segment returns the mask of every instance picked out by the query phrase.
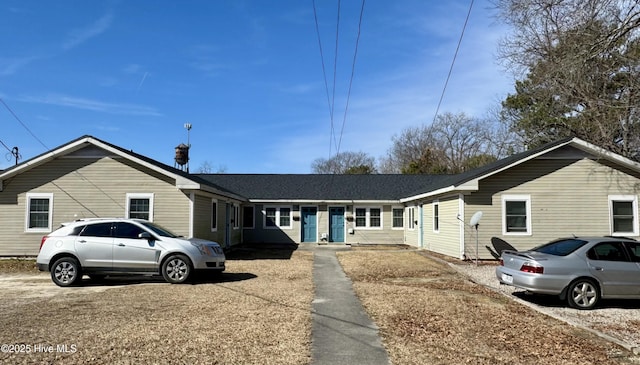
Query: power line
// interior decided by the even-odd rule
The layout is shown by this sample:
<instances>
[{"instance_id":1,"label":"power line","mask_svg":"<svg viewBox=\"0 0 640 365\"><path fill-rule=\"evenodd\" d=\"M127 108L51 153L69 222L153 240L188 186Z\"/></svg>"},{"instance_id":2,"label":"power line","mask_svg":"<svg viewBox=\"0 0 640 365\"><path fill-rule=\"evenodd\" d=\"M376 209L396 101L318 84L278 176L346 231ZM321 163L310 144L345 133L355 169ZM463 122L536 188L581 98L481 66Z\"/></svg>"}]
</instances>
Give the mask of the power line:
<instances>
[{"instance_id":1,"label":"power line","mask_svg":"<svg viewBox=\"0 0 640 365\"><path fill-rule=\"evenodd\" d=\"M333 118L332 105L329 91L326 71L323 52L322 44L321 39L318 22L317 13L315 2L315 0L312 0L316 32L318 39L319 48L321 60L322 70L323 75L328 106L330 115L331 127L333 128ZM329 154L331 154L331 138L330 143ZM329 132L333 135L333 129Z\"/></svg>"},{"instance_id":2,"label":"power line","mask_svg":"<svg viewBox=\"0 0 640 365\"><path fill-rule=\"evenodd\" d=\"M337 145L336 151L336 155L340 153L341 144L345 126L346 124L346 119L350 100L350 96L355 72L355 67L360 36L363 16L365 4L365 0L362 0L362 2L359 19L357 36L355 45L353 58L352 63L350 79L348 88L344 114L341 128L339 141Z\"/></svg>"},{"instance_id":3,"label":"power line","mask_svg":"<svg viewBox=\"0 0 640 365\"><path fill-rule=\"evenodd\" d=\"M436 110L433 120L435 122L441 106L450 77L458 54L459 50L465 31L467 25L469 20L474 0L471 0L467 15L465 20L461 34L459 39L457 45L447 77L440 97Z\"/></svg>"},{"instance_id":4,"label":"power line","mask_svg":"<svg viewBox=\"0 0 640 365\"><path fill-rule=\"evenodd\" d=\"M44 143L44 142L37 137L28 127L16 114L5 102L1 97L0 100L0 104L1 102L4 106L12 115L22 126L27 132L43 146L46 150L51 150Z\"/></svg>"},{"instance_id":5,"label":"power line","mask_svg":"<svg viewBox=\"0 0 640 365\"><path fill-rule=\"evenodd\" d=\"M337 143L335 133L334 119L335 103L335 93L336 89L337 69L338 58L339 42L339 36L340 14L341 2L342 1L338 0L336 25L335 46L334 58L333 81L332 100L331 105L331 137L337 149ZM330 141L330 155L331 153L331 139Z\"/></svg>"}]
</instances>

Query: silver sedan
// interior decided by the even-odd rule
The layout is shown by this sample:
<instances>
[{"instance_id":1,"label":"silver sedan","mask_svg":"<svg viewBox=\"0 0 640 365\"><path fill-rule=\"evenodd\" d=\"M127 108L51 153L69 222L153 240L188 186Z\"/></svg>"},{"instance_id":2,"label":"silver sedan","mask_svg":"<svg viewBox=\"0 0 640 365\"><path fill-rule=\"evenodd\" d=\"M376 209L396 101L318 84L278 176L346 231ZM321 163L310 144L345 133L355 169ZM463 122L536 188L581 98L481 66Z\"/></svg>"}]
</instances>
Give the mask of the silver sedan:
<instances>
[{"instance_id":1,"label":"silver sedan","mask_svg":"<svg viewBox=\"0 0 640 365\"><path fill-rule=\"evenodd\" d=\"M520 252L509 250L501 252L500 265L496 269L496 277L501 283L520 288L532 293L555 295L568 302L569 306L579 309L593 309L601 298L640 299L640 242L631 239L614 237L585 237L560 239L529 250Z\"/></svg>"}]
</instances>

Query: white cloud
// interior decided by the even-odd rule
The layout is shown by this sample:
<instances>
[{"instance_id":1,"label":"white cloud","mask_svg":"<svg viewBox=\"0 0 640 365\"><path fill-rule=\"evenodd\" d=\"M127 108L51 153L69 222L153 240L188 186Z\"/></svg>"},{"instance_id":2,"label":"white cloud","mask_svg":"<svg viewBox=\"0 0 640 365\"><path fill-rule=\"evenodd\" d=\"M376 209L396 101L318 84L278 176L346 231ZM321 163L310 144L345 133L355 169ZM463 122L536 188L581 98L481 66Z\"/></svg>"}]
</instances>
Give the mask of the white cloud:
<instances>
[{"instance_id":1,"label":"white cloud","mask_svg":"<svg viewBox=\"0 0 640 365\"><path fill-rule=\"evenodd\" d=\"M71 31L66 41L64 41L62 47L65 51L73 48L85 42L90 39L99 35L106 31L109 27L113 19L113 15L110 12L85 28L77 29Z\"/></svg>"},{"instance_id":2,"label":"white cloud","mask_svg":"<svg viewBox=\"0 0 640 365\"><path fill-rule=\"evenodd\" d=\"M147 106L123 103L108 103L100 101L64 95L54 94L43 96L32 96L20 98L20 101L60 106L108 113L113 114L146 116L161 116L163 115L154 108Z\"/></svg>"}]
</instances>

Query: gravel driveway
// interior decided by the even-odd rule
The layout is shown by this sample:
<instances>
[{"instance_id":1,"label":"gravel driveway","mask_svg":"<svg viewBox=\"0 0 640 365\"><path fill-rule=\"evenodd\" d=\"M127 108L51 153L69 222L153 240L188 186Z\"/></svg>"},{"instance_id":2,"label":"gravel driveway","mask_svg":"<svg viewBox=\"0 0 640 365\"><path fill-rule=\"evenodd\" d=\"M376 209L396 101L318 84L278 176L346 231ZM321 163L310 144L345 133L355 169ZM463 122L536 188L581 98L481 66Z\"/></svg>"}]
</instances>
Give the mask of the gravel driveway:
<instances>
[{"instance_id":1,"label":"gravel driveway","mask_svg":"<svg viewBox=\"0 0 640 365\"><path fill-rule=\"evenodd\" d=\"M597 309L587 311L583 311L570 308L556 297L532 295L526 293L520 289L500 284L495 275L495 264L482 263L477 266L473 263L449 264L460 272L466 274L473 281L497 291L529 307L572 325L581 327L593 332L606 339L616 343L640 355L640 300L603 300Z\"/></svg>"}]
</instances>

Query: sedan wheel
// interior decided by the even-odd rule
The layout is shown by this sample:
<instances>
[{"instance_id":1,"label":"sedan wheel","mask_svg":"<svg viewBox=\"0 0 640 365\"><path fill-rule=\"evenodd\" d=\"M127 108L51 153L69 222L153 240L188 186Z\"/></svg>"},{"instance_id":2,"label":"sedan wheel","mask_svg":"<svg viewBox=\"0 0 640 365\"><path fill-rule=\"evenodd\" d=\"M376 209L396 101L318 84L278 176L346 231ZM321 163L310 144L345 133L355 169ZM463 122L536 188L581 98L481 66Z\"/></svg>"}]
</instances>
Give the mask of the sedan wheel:
<instances>
[{"instance_id":1,"label":"sedan wheel","mask_svg":"<svg viewBox=\"0 0 640 365\"><path fill-rule=\"evenodd\" d=\"M175 284L182 283L186 281L189 277L191 272L191 265L189 259L183 255L174 255L165 260L162 266L162 274L165 280L170 283Z\"/></svg>"},{"instance_id":2,"label":"sedan wheel","mask_svg":"<svg viewBox=\"0 0 640 365\"><path fill-rule=\"evenodd\" d=\"M580 279L571 284L568 289L567 298L569 306L573 308L586 310L594 308L598 301L600 296L597 285L593 281L586 279Z\"/></svg>"},{"instance_id":3,"label":"sedan wheel","mask_svg":"<svg viewBox=\"0 0 640 365\"><path fill-rule=\"evenodd\" d=\"M72 286L78 283L82 279L82 274L80 266L78 262L75 258L69 257L64 257L59 259L55 262L51 268L51 273L52 281L57 285L63 287Z\"/></svg>"}]
</instances>

